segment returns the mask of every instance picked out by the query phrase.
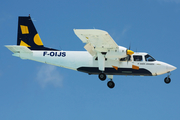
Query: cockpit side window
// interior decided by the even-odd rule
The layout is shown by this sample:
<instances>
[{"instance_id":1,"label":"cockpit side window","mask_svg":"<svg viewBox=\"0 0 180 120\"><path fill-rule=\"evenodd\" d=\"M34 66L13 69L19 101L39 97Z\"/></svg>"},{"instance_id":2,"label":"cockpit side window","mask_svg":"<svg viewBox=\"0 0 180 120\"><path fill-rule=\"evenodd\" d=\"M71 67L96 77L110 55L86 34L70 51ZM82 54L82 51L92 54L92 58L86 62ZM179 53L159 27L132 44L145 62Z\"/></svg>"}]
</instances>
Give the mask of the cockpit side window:
<instances>
[{"instance_id":1,"label":"cockpit side window","mask_svg":"<svg viewBox=\"0 0 180 120\"><path fill-rule=\"evenodd\" d=\"M145 60L148 61L156 61L153 57L148 54L146 55L145 56Z\"/></svg>"},{"instance_id":2,"label":"cockpit side window","mask_svg":"<svg viewBox=\"0 0 180 120\"><path fill-rule=\"evenodd\" d=\"M133 56L134 60L135 61L143 61L143 59L141 55L135 55Z\"/></svg>"},{"instance_id":3,"label":"cockpit side window","mask_svg":"<svg viewBox=\"0 0 180 120\"><path fill-rule=\"evenodd\" d=\"M128 58L130 59L128 61L131 61L131 56L129 54L129 56L124 58L120 58L120 61L127 61Z\"/></svg>"},{"instance_id":4,"label":"cockpit side window","mask_svg":"<svg viewBox=\"0 0 180 120\"><path fill-rule=\"evenodd\" d=\"M126 61L127 60L126 56L125 58L120 58L120 61Z\"/></svg>"}]
</instances>

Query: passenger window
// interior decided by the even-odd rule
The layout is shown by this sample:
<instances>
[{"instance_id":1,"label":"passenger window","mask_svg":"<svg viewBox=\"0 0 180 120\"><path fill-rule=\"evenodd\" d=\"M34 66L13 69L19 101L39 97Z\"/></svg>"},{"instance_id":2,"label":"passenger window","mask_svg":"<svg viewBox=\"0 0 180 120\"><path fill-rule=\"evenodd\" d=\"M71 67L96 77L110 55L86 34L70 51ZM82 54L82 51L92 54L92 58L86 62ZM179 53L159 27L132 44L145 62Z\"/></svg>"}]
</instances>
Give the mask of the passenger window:
<instances>
[{"instance_id":1,"label":"passenger window","mask_svg":"<svg viewBox=\"0 0 180 120\"><path fill-rule=\"evenodd\" d=\"M134 61L143 61L142 56L138 55L134 55L134 57L133 55Z\"/></svg>"}]
</instances>

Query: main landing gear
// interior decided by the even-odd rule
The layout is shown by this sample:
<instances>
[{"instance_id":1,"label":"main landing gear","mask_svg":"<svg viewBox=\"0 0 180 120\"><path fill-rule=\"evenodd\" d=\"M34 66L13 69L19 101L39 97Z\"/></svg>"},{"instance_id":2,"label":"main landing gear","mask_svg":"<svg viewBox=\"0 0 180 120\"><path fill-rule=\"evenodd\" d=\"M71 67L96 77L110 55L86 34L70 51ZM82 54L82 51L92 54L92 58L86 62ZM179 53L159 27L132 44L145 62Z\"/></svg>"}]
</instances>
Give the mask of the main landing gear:
<instances>
[{"instance_id":1,"label":"main landing gear","mask_svg":"<svg viewBox=\"0 0 180 120\"><path fill-rule=\"evenodd\" d=\"M114 88L115 84L112 80L113 79L113 75L108 75L108 77L110 80L109 82L108 80L107 86L110 88ZM99 74L99 78L102 82L103 81L106 79L106 74L102 73Z\"/></svg>"},{"instance_id":2,"label":"main landing gear","mask_svg":"<svg viewBox=\"0 0 180 120\"><path fill-rule=\"evenodd\" d=\"M103 81L106 79L106 74L102 73L99 74L99 78L102 82Z\"/></svg>"},{"instance_id":3,"label":"main landing gear","mask_svg":"<svg viewBox=\"0 0 180 120\"><path fill-rule=\"evenodd\" d=\"M170 75L172 74L169 73L168 75L164 80L165 83L168 84L171 82Z\"/></svg>"},{"instance_id":4,"label":"main landing gear","mask_svg":"<svg viewBox=\"0 0 180 120\"><path fill-rule=\"evenodd\" d=\"M114 88L115 84L112 80L112 78L109 82L108 80L107 86L110 88Z\"/></svg>"}]
</instances>

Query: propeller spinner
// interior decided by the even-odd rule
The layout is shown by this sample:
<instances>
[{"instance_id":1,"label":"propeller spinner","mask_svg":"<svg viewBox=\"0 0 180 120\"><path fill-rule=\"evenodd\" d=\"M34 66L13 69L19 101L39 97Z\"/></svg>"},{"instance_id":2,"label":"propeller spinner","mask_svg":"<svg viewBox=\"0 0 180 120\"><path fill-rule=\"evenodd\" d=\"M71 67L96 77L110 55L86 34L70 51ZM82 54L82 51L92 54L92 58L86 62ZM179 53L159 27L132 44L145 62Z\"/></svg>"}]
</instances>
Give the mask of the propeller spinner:
<instances>
[{"instance_id":1,"label":"propeller spinner","mask_svg":"<svg viewBox=\"0 0 180 120\"><path fill-rule=\"evenodd\" d=\"M131 50L127 50L127 55L131 55L135 53Z\"/></svg>"}]
</instances>

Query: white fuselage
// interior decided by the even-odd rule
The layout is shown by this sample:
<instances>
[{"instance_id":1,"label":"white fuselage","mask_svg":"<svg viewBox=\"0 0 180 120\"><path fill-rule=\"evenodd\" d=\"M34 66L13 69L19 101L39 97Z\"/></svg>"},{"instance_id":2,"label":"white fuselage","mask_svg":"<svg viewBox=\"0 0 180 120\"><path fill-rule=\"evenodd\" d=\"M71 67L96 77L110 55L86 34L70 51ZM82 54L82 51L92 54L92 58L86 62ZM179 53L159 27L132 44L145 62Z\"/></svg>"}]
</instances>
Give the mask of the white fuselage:
<instances>
[{"instance_id":1,"label":"white fuselage","mask_svg":"<svg viewBox=\"0 0 180 120\"><path fill-rule=\"evenodd\" d=\"M40 51L36 50L38 51L33 51L30 53L25 53L19 52L21 53L16 53L13 55L23 59L27 59L36 61L61 67L88 73L91 74L97 74L101 73L98 68L98 61L96 56L94 57L86 51ZM173 70L176 69L175 67L163 62L157 61L149 61L145 60L145 55L147 55L147 53L134 53L129 61L125 60L125 61L118 59L106 59L105 62L105 69L104 73L108 75L129 75L152 76L164 74ZM133 56L142 56L142 60L140 61L135 61L135 57ZM138 68L139 69L135 69L131 66L137 66ZM117 69L113 68L113 66L115 66L119 68Z\"/></svg>"}]
</instances>

